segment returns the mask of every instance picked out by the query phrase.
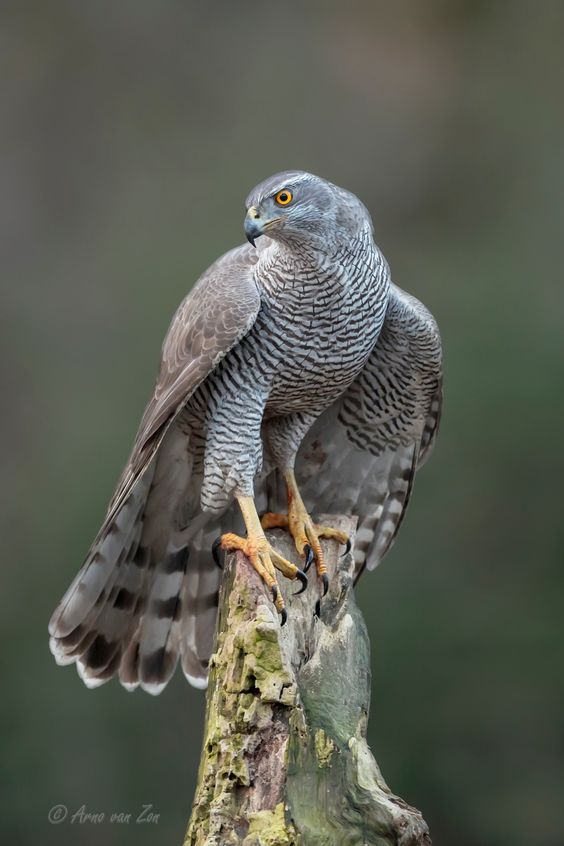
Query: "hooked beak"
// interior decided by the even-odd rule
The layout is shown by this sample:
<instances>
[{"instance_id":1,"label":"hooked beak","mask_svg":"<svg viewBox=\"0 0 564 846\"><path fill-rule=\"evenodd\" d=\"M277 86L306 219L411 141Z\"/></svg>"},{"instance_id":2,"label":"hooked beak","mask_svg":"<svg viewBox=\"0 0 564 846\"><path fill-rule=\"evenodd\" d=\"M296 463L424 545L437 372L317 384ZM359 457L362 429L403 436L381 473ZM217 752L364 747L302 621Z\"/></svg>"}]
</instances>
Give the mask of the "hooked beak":
<instances>
[{"instance_id":1,"label":"hooked beak","mask_svg":"<svg viewBox=\"0 0 564 846\"><path fill-rule=\"evenodd\" d=\"M255 206L251 206L247 212L244 224L244 228L247 240L255 247L255 240L259 237L264 234L269 227L279 221L279 217L268 219L263 218L259 209Z\"/></svg>"},{"instance_id":2,"label":"hooked beak","mask_svg":"<svg viewBox=\"0 0 564 846\"><path fill-rule=\"evenodd\" d=\"M262 223L260 213L255 206L252 206L248 209L244 224L244 228L247 239L251 244L253 246L255 246L255 239L259 237L263 234Z\"/></svg>"}]
</instances>

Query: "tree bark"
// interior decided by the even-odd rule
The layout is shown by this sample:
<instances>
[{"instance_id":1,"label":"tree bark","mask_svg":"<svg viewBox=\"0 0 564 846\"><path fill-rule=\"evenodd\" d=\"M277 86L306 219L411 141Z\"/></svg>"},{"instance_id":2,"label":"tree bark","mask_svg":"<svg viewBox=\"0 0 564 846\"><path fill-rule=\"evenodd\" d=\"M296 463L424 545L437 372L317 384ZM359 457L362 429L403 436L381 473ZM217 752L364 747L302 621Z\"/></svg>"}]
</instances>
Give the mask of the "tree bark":
<instances>
[{"instance_id":1,"label":"tree bark","mask_svg":"<svg viewBox=\"0 0 564 846\"><path fill-rule=\"evenodd\" d=\"M335 542L323 542L331 583L318 620L314 615L315 602L319 595L319 582L312 567L307 591L295 597L296 584L278 579L288 607L289 621L281 628L267 589L241 553L227 556L221 593L215 652L211 664L203 748L194 803L184 846L378 846L427 846L431 843L426 823L420 813L390 791L367 744L366 735L370 695L370 649L366 626L355 601L353 586L354 564L352 553L341 558ZM277 550L292 561L296 556L292 539L281 529L266 533ZM343 517L321 517L321 522L347 531L354 540L355 519Z\"/></svg>"}]
</instances>

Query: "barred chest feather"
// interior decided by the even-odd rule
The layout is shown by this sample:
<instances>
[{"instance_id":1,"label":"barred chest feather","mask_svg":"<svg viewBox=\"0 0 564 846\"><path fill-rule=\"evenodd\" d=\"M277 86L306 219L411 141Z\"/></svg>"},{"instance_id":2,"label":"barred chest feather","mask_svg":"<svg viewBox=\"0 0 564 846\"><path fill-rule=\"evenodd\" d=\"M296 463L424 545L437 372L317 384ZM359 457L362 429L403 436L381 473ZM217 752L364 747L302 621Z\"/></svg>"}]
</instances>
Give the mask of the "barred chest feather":
<instances>
[{"instance_id":1,"label":"barred chest feather","mask_svg":"<svg viewBox=\"0 0 564 846\"><path fill-rule=\"evenodd\" d=\"M309 410L317 406L323 409L342 393L360 372L376 342L385 317L389 286L389 271L385 261L372 242L310 268L302 261L298 272L277 262L272 268L266 268L260 283L263 289L263 307L247 341L255 347L257 368L271 378L266 416Z\"/></svg>"}]
</instances>

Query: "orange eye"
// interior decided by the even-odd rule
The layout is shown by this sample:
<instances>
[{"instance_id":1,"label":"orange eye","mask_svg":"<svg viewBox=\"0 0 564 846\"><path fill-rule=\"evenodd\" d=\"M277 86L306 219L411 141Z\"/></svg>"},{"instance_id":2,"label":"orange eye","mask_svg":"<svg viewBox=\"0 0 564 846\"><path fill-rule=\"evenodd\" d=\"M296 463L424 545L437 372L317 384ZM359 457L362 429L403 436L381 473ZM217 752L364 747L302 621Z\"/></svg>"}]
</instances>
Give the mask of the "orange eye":
<instances>
[{"instance_id":1,"label":"orange eye","mask_svg":"<svg viewBox=\"0 0 564 846\"><path fill-rule=\"evenodd\" d=\"M283 206L287 205L292 201L293 197L292 193L288 189L284 189L280 191L275 195L275 202L278 204Z\"/></svg>"}]
</instances>

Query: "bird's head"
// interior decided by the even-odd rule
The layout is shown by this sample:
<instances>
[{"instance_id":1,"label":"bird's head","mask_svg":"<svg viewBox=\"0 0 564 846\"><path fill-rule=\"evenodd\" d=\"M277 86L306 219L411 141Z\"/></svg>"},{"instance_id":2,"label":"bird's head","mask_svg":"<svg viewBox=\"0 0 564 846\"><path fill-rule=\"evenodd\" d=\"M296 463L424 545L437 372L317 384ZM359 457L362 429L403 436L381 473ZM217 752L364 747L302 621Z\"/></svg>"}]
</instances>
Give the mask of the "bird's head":
<instances>
[{"instance_id":1,"label":"bird's head","mask_svg":"<svg viewBox=\"0 0 564 846\"><path fill-rule=\"evenodd\" d=\"M355 196L323 179L302 171L287 171L275 175L256 186L249 195L246 202L247 212L244 227L247 238L253 246L258 236L265 235L272 239L289 243L324 243L333 242L340 237L347 239L353 236L361 224L369 220L367 211Z\"/></svg>"}]
</instances>

